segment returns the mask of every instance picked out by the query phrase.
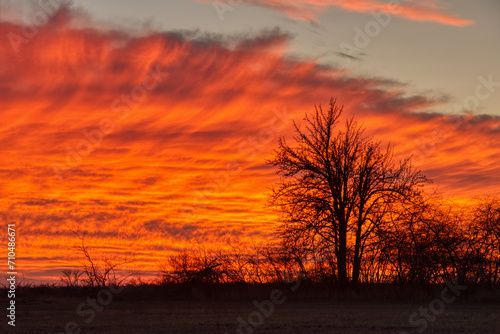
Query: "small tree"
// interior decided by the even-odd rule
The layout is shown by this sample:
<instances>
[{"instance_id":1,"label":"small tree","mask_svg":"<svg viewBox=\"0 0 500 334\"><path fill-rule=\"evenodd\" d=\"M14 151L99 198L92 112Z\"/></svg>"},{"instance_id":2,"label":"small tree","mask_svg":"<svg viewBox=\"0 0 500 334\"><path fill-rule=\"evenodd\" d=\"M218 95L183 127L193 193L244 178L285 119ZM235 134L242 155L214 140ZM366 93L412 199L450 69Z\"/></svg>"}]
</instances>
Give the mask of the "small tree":
<instances>
[{"instance_id":1,"label":"small tree","mask_svg":"<svg viewBox=\"0 0 500 334\"><path fill-rule=\"evenodd\" d=\"M174 282L172 283L222 283L226 274L220 268L222 264L221 260L216 256L207 252L204 246L198 243L197 251L193 251L189 252L186 250L182 253L170 256L167 263L159 263L159 281L162 283Z\"/></svg>"},{"instance_id":2,"label":"small tree","mask_svg":"<svg viewBox=\"0 0 500 334\"><path fill-rule=\"evenodd\" d=\"M331 100L329 109L324 111L320 105L314 113L305 115L305 129L301 129L294 121L296 147L289 146L281 137L274 158L267 163L279 168L277 172L284 178L273 190L270 199L270 205L279 208L282 214L283 224L279 232L283 237L295 240L303 239L312 247L319 245L326 247L336 256L337 277L340 284L345 284L350 280L356 284L359 279L362 260L366 246L373 240L375 230L384 220L393 205L399 201L408 200L416 193L416 187L429 180L411 166L409 158L397 163L393 161L391 147L382 150L380 142L375 142L363 135L363 128L356 123L353 118L347 119L343 129L336 130L344 108L337 106L335 100Z\"/></svg>"},{"instance_id":3,"label":"small tree","mask_svg":"<svg viewBox=\"0 0 500 334\"><path fill-rule=\"evenodd\" d=\"M79 285L81 280L81 276L84 274L81 270L75 269L65 269L61 271L63 275L61 278L61 280L65 286L70 287L80 286Z\"/></svg>"},{"instance_id":4,"label":"small tree","mask_svg":"<svg viewBox=\"0 0 500 334\"><path fill-rule=\"evenodd\" d=\"M123 275L118 272L120 266L133 262L133 259L126 258L122 261L117 261L106 258L103 258L100 265L91 255L89 249L85 243L85 235L81 236L76 232L74 232L81 241L81 245L76 247L77 250L83 253L84 259L82 263L82 272L80 276L82 276L81 280L90 288L97 289L105 288L111 285L119 286L135 273L133 272L126 275Z\"/></svg>"}]
</instances>

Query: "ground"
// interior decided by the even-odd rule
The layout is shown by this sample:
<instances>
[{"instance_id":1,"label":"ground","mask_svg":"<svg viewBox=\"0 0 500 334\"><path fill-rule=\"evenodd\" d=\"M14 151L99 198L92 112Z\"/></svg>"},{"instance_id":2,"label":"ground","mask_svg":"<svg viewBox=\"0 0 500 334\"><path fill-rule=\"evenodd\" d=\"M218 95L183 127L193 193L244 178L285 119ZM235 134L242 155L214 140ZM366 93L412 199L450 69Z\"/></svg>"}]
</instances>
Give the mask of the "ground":
<instances>
[{"instance_id":1,"label":"ground","mask_svg":"<svg viewBox=\"0 0 500 334\"><path fill-rule=\"evenodd\" d=\"M147 301L113 300L107 305L97 305L100 312L96 312L80 298L46 297L42 299L30 300L23 300L16 310L16 326L14 330L3 321L0 332L17 333L66 333L65 326L69 323L67 333L107 333L111 334L134 333L194 333L228 334L239 333L266 333L270 334L291 333L420 333L426 322L427 328L421 333L500 333L500 304L461 302L446 305L444 311L433 321L426 321L421 315L414 319L416 325L412 326L409 322L410 315L421 307L428 308L430 303L376 302L353 302L299 301L285 300L280 304L264 303L261 310L251 301Z\"/></svg>"}]
</instances>

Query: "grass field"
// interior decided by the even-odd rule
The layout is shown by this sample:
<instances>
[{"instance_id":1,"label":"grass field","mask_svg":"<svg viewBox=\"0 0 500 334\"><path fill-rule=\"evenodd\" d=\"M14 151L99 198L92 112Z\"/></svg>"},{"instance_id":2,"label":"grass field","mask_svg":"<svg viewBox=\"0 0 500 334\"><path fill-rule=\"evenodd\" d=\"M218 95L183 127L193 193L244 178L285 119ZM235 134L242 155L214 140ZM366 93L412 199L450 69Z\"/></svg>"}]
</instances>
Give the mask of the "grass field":
<instances>
[{"instance_id":1,"label":"grass field","mask_svg":"<svg viewBox=\"0 0 500 334\"><path fill-rule=\"evenodd\" d=\"M181 334L190 333L196 334L200 333L276 333L400 333L405 332L418 333L419 327L411 327L407 318L421 306L426 307L428 303L399 303L300 301L286 301L282 304L275 306L273 311L268 307L265 316L256 314L258 308L250 301L227 302L217 301L136 301L116 300L102 307L101 312L95 312L95 318L87 324L84 320L90 320L89 307L82 308L86 316L78 315L76 309L82 302L82 298L54 298L46 297L42 299L25 300L17 307L16 326L14 330L3 321L0 332L15 333L65 333L65 325L69 322L75 322L79 326L67 333L177 333ZM424 333L500 333L500 305L491 303L470 303L458 302L446 306L444 312L436 317L435 321L429 323ZM243 319L248 326L240 325L238 318Z\"/></svg>"}]
</instances>

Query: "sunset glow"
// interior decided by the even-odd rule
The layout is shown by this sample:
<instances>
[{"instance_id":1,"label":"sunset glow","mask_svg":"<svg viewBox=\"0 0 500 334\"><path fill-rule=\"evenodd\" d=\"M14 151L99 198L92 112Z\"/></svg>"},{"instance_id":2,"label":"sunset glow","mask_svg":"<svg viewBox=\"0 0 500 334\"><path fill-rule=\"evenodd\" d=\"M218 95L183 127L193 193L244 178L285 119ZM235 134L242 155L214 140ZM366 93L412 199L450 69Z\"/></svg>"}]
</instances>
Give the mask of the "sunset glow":
<instances>
[{"instance_id":1,"label":"sunset glow","mask_svg":"<svg viewBox=\"0 0 500 334\"><path fill-rule=\"evenodd\" d=\"M498 95L500 77L497 72L479 73L469 85L471 97L456 97L464 105L454 113L442 113L443 108L453 108L448 94L419 92L402 79L372 75L332 62L323 63L321 58L292 56L294 37L282 29L219 35L201 31L167 30L109 25L74 7L63 6L27 36L30 27L10 16L6 6L0 20L0 149L0 221L17 223L18 265L26 279L57 280L62 269L78 266L82 256L73 249L80 242L74 232L86 235L86 241L98 257L134 257L133 266L152 276L167 256L199 242L215 249L237 243L256 244L272 238L277 216L266 204L269 187L280 178L266 162L276 149L278 137L293 137L293 120L300 122L305 113L335 97L348 116L355 116L373 138L393 145L396 158L413 155L414 164L435 182L427 187L429 192L438 191L451 200L466 202L475 196L497 193L500 180L500 114L484 114L475 101L483 101L482 97ZM277 1L255 0L248 3L279 11L298 21L316 20L330 8L360 13L383 9L382 1ZM475 24L474 20L447 10L444 1L405 1L396 17L426 25L438 23L449 29L464 29Z\"/></svg>"}]
</instances>

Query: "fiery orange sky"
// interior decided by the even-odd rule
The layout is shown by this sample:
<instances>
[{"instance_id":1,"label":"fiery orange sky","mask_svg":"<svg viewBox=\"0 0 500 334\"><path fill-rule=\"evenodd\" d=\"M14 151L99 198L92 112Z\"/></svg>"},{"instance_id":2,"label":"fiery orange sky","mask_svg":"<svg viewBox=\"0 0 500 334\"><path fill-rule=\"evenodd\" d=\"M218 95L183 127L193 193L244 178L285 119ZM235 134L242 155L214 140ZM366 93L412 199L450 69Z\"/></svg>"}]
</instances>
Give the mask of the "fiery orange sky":
<instances>
[{"instance_id":1,"label":"fiery orange sky","mask_svg":"<svg viewBox=\"0 0 500 334\"><path fill-rule=\"evenodd\" d=\"M26 278L57 279L62 269L75 266L80 255L71 249L79 243L72 231L85 232L96 257L134 256L136 269L155 272L157 263L194 242L217 246L233 243L258 243L270 238L277 217L265 206L269 185L278 180L274 170L265 164L281 136L292 137L292 120L300 121L304 114L333 97L343 104L347 115L354 115L376 139L394 144L397 157L414 155L414 163L435 182L432 186L456 201L497 192L500 179L500 116L484 114L443 114L436 111L449 103L449 97L440 93L413 93L404 82L395 79L363 74L313 58L295 57L289 52L292 36L282 29L270 29L253 33L220 35L194 31L127 29L95 22L88 14L70 7L62 7L32 34L26 36L27 26L15 20L0 20L0 149L0 218L3 224L17 224L18 266ZM498 86L491 87L483 83L500 79L485 75L472 85L471 97L498 94ZM455 15L438 22L458 26L469 25L468 21ZM304 4L321 7L321 1L295 1L289 6ZM353 10L376 5L377 1L363 1ZM337 6L348 6L346 1L330 1ZM463 96L464 105L474 98Z\"/></svg>"}]
</instances>

